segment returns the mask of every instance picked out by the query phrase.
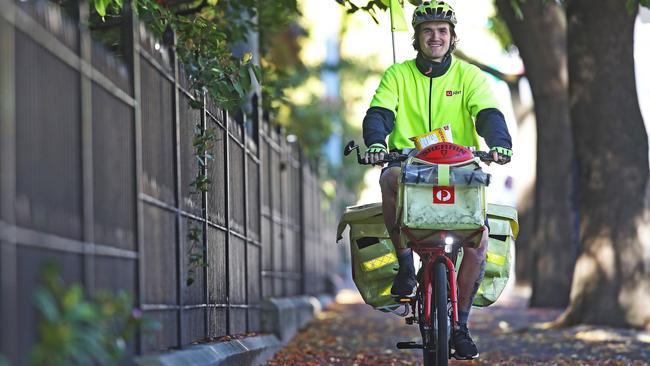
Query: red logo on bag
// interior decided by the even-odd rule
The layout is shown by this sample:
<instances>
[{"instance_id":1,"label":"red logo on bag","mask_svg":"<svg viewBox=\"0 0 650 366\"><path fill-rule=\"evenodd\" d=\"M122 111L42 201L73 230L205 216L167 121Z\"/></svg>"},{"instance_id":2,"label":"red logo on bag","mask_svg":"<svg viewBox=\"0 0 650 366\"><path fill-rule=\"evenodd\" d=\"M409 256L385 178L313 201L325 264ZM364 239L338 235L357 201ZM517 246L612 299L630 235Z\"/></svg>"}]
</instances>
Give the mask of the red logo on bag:
<instances>
[{"instance_id":1,"label":"red logo on bag","mask_svg":"<svg viewBox=\"0 0 650 366\"><path fill-rule=\"evenodd\" d=\"M438 186L440 187L433 187L433 204L454 204L455 198L454 187Z\"/></svg>"}]
</instances>

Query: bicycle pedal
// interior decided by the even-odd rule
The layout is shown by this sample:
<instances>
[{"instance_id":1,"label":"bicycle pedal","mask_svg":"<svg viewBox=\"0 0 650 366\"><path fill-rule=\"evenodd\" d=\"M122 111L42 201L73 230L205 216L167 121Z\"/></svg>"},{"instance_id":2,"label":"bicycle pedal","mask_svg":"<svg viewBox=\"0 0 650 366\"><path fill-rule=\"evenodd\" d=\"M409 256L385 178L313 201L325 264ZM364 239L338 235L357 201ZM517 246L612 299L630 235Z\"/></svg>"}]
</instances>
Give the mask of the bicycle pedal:
<instances>
[{"instance_id":1,"label":"bicycle pedal","mask_svg":"<svg viewBox=\"0 0 650 366\"><path fill-rule=\"evenodd\" d=\"M391 295L391 296L396 302L401 303L410 303L415 300L415 295L408 297L410 296L399 296Z\"/></svg>"},{"instance_id":2,"label":"bicycle pedal","mask_svg":"<svg viewBox=\"0 0 650 366\"><path fill-rule=\"evenodd\" d=\"M395 346L399 349L422 349L422 345L412 341L408 342L398 342Z\"/></svg>"},{"instance_id":3,"label":"bicycle pedal","mask_svg":"<svg viewBox=\"0 0 650 366\"><path fill-rule=\"evenodd\" d=\"M409 317L405 318L405 321L407 325L412 325L417 322L417 318L416 320L415 316L411 316L413 317Z\"/></svg>"}]
</instances>

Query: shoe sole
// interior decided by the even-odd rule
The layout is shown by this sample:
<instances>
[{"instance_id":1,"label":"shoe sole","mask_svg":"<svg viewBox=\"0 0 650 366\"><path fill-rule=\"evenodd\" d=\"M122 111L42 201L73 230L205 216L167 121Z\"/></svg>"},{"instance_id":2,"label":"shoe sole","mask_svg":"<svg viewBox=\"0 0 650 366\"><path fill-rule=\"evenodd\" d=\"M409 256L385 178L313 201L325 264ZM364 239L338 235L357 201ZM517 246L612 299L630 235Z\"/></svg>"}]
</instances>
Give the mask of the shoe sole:
<instances>
[{"instance_id":1,"label":"shoe sole","mask_svg":"<svg viewBox=\"0 0 650 366\"><path fill-rule=\"evenodd\" d=\"M391 297L394 299L398 300L403 298L408 299L412 299L416 297L416 288L414 288L411 294L403 295L395 294L391 293Z\"/></svg>"},{"instance_id":2,"label":"shoe sole","mask_svg":"<svg viewBox=\"0 0 650 366\"><path fill-rule=\"evenodd\" d=\"M467 357L457 356L454 352L451 356L457 360L471 360L479 358L479 353L473 356L465 356Z\"/></svg>"}]
</instances>

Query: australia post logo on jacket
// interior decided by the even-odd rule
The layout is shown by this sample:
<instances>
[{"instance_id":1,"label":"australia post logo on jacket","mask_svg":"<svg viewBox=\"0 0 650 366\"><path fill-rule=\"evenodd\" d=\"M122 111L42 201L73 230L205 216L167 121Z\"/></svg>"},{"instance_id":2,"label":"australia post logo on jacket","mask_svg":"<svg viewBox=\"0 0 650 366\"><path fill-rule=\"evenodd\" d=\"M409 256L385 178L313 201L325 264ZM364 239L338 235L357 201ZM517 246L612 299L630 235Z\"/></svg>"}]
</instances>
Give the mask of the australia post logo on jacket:
<instances>
[{"instance_id":1,"label":"australia post logo on jacket","mask_svg":"<svg viewBox=\"0 0 650 366\"><path fill-rule=\"evenodd\" d=\"M456 95L459 95L463 92L460 90L455 91L449 90L448 89L445 93L446 96L449 97Z\"/></svg>"},{"instance_id":2,"label":"australia post logo on jacket","mask_svg":"<svg viewBox=\"0 0 650 366\"><path fill-rule=\"evenodd\" d=\"M455 198L454 186L433 186L433 204L454 204Z\"/></svg>"}]
</instances>

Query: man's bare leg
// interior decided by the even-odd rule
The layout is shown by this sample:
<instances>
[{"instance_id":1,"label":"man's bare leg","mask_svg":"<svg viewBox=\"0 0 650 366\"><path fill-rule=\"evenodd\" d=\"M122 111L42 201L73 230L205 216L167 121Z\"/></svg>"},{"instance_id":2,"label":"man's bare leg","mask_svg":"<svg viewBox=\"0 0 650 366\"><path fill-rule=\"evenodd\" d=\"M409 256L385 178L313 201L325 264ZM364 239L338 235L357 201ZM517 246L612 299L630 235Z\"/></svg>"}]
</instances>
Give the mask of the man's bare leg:
<instances>
[{"instance_id":1,"label":"man's bare leg","mask_svg":"<svg viewBox=\"0 0 650 366\"><path fill-rule=\"evenodd\" d=\"M458 302L459 310L469 312L472 302L484 275L486 260L486 252L488 241L488 230L483 231L479 248L471 248L467 247L463 248L463 256L458 275L458 281L459 297Z\"/></svg>"},{"instance_id":2,"label":"man's bare leg","mask_svg":"<svg viewBox=\"0 0 650 366\"><path fill-rule=\"evenodd\" d=\"M382 204L384 221L393 245L396 249L399 265L399 269L391 288L391 292L392 296L407 297L415 296L416 278L412 252L410 248L400 248L400 238L399 227L396 218L396 205L398 185L398 181L401 170L399 167L392 167L384 171L380 179L380 184L382 192Z\"/></svg>"},{"instance_id":3,"label":"man's bare leg","mask_svg":"<svg viewBox=\"0 0 650 366\"><path fill-rule=\"evenodd\" d=\"M458 276L458 283L459 299L458 314L459 320L458 325L454 330L452 337L452 346L454 351L453 356L459 359L472 359L479 356L478 350L470 335L467 327L467 323L472 302L483 278L485 266L485 261L488 238L488 231L485 229L478 248L463 248L463 257Z\"/></svg>"},{"instance_id":4,"label":"man's bare leg","mask_svg":"<svg viewBox=\"0 0 650 366\"><path fill-rule=\"evenodd\" d=\"M396 221L396 206L398 183L401 170L399 167L392 167L383 172L380 178L380 183L382 195L382 205L384 221L393 245L398 253L402 253L410 251L410 249L402 249L399 245L400 242L399 227Z\"/></svg>"}]
</instances>

